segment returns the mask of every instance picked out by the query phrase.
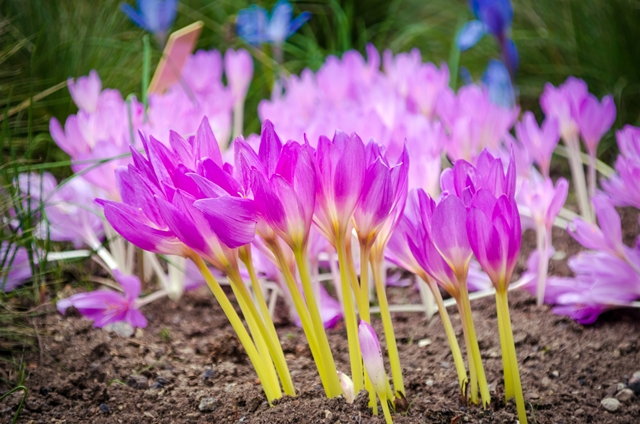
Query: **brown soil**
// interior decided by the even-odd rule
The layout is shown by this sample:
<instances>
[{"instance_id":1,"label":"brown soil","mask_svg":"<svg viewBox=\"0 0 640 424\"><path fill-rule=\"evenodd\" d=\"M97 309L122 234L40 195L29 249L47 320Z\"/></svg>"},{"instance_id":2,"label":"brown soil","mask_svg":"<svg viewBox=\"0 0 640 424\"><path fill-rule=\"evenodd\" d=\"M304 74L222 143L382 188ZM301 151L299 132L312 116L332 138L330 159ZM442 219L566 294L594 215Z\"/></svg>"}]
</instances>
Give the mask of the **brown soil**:
<instances>
[{"instance_id":1,"label":"brown soil","mask_svg":"<svg viewBox=\"0 0 640 424\"><path fill-rule=\"evenodd\" d=\"M280 316L278 330L298 394L297 398L284 398L269 407L243 350L214 299L204 288L186 295L179 305L164 299L144 308L150 326L128 339L92 327L90 322L77 316L63 317L54 312L42 317L37 327L46 329L39 340L41 351L26 354L29 394L19 422L28 423L237 423L383 423L383 418L372 416L362 392L352 406L341 398L328 400L324 395L303 333ZM640 415L640 396L628 401L615 413L606 412L599 401L614 394L619 383L626 383L633 373L640 370L640 310L619 310L606 313L592 326L582 326L566 318L553 315L548 307L538 308L529 293L513 292L510 296L514 334L530 423L638 423ZM437 316L428 323L422 314L395 314L394 320L406 385L409 410L393 415L396 423L516 423L515 405L503 401L502 368L495 307L491 297L472 302L475 323L488 381L492 392L492 403L488 409L464 404L458 396L456 375L444 332ZM329 331L329 338L338 368L347 372L349 360L344 326ZM15 393L0 404L0 422L10 422L21 397ZM580 247L559 230L555 243L556 249L572 254ZM638 235L637 214L624 212L624 233ZM390 298L413 297L412 288L391 288ZM569 272L564 261L553 261L551 272L563 275ZM200 412L199 407L202 399L214 397L211 412ZM525 234L521 266L531 248L531 235ZM461 327L455 307L449 311L461 341ZM0 373L9 375L10 368L0 362ZM421 348L418 341L427 338L433 342ZM374 326L382 335L380 322L374 318Z\"/></svg>"}]
</instances>

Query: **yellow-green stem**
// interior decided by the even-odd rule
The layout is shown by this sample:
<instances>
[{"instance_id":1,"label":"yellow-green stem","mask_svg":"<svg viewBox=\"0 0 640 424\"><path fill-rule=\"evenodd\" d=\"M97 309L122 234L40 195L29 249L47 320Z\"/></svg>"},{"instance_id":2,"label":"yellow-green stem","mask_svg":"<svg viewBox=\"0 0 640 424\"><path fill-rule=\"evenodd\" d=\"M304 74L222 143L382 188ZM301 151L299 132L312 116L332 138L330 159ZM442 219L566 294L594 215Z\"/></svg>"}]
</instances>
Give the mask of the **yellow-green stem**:
<instances>
[{"instance_id":1,"label":"yellow-green stem","mask_svg":"<svg viewBox=\"0 0 640 424\"><path fill-rule=\"evenodd\" d=\"M505 401L515 397L513 379L511 368L510 352L508 346L507 328L505 324L505 319L504 312L498 305L499 302L498 297L498 292L496 291L497 318L499 330L499 335L502 357L503 367L504 387Z\"/></svg>"},{"instance_id":2,"label":"yellow-green stem","mask_svg":"<svg viewBox=\"0 0 640 424\"><path fill-rule=\"evenodd\" d=\"M338 239L336 245L338 256L341 284L345 323L347 331L350 361L352 378L354 385L354 392L357 393L363 388L363 371L356 318L352 296L352 292L347 273L347 258L345 240Z\"/></svg>"},{"instance_id":3,"label":"yellow-green stem","mask_svg":"<svg viewBox=\"0 0 640 424\"><path fill-rule=\"evenodd\" d=\"M317 367L320 378L326 393L327 397L337 397L342 391L340 386L338 391L335 395L335 388L329 385L329 380L327 377L324 363L324 359L319 348L317 340L309 314L296 282L289 267L279 244L277 242L268 244L276 258L295 307L300 318L302 327L308 342L313 357Z\"/></svg>"},{"instance_id":4,"label":"yellow-green stem","mask_svg":"<svg viewBox=\"0 0 640 424\"><path fill-rule=\"evenodd\" d=\"M387 400L387 397L385 392L381 392L383 393L379 393L380 400L386 424L393 424L393 420L392 420Z\"/></svg>"},{"instance_id":5,"label":"yellow-green stem","mask_svg":"<svg viewBox=\"0 0 640 424\"><path fill-rule=\"evenodd\" d=\"M254 272L251 278L254 290L258 304L262 299L263 307L262 317L256 308L237 269L233 271L233 279L238 280L237 284L241 285L242 296L248 304L248 308L256 321L259 329L267 344L268 349L276 368L277 372L286 394L291 396L295 396L295 390L280 342L274 326L269 314L262 292ZM250 270L250 277L252 273Z\"/></svg>"},{"instance_id":6,"label":"yellow-green stem","mask_svg":"<svg viewBox=\"0 0 640 424\"><path fill-rule=\"evenodd\" d=\"M360 248L360 282L359 289L355 288L356 303L359 311L360 319L370 324L369 284L368 286L369 279L368 275L369 265L369 255L370 249L365 243L361 243ZM374 415L378 414L375 389L365 368L364 377L365 387L369 394L369 406L372 410ZM357 276L355 272L355 266L353 263L353 257L348 247L347 256L349 260L349 270L352 281L357 281Z\"/></svg>"},{"instance_id":7,"label":"yellow-green stem","mask_svg":"<svg viewBox=\"0 0 640 424\"><path fill-rule=\"evenodd\" d=\"M249 358L262 384L263 389L270 405L273 400L277 398L272 387L267 384L267 379L266 374L262 360L252 340L237 313L217 281L211 273L202 258L194 254L191 258L198 268L214 296L224 312L237 335Z\"/></svg>"},{"instance_id":8,"label":"yellow-green stem","mask_svg":"<svg viewBox=\"0 0 640 424\"><path fill-rule=\"evenodd\" d=\"M400 393L404 398L405 391L402 372L397 345L386 294L385 281L382 269L384 256L380 255L370 255L370 260L376 293L378 300L383 327L385 336L395 392Z\"/></svg>"},{"instance_id":9,"label":"yellow-green stem","mask_svg":"<svg viewBox=\"0 0 640 424\"><path fill-rule=\"evenodd\" d=\"M478 384L476 368L474 362L469 334L468 322L465 318L465 309L461 301L460 297L455 298L461 320L461 321L467 354L467 358L469 370L469 378L470 382L468 386L470 390L469 397L470 402L474 404L478 404Z\"/></svg>"},{"instance_id":10,"label":"yellow-green stem","mask_svg":"<svg viewBox=\"0 0 640 424\"><path fill-rule=\"evenodd\" d=\"M450 319L449 315L444 304L442 296L435 281L425 275L421 277L433 294L435 299L442 322L451 350L459 381L460 388L463 395L465 394L466 388L468 382L466 370L463 357Z\"/></svg>"},{"instance_id":11,"label":"yellow-green stem","mask_svg":"<svg viewBox=\"0 0 640 424\"><path fill-rule=\"evenodd\" d=\"M473 357L473 362L477 376L477 381L481 394L483 406L485 408L490 404L490 395L478 344L474 326L466 281L466 279L459 279L460 285L460 298L464 311L464 315L463 317L467 324L471 353Z\"/></svg>"},{"instance_id":12,"label":"yellow-green stem","mask_svg":"<svg viewBox=\"0 0 640 424\"><path fill-rule=\"evenodd\" d=\"M509 367L511 371L511 375L518 414L518 419L521 424L527 424L527 418L519 371L517 357L511 324L508 302L508 293L506 289L496 292L496 301L497 309L502 312L504 323L504 327L506 343L506 347L509 353L506 357L504 350L502 353L504 362L505 356L510 363L505 365L505 369Z\"/></svg>"},{"instance_id":13,"label":"yellow-green stem","mask_svg":"<svg viewBox=\"0 0 640 424\"><path fill-rule=\"evenodd\" d=\"M350 242L350 238L348 238L346 248L346 262L348 275L349 279L355 298L355 300L358 310L361 319L363 319L363 311L368 311L369 307L369 301L368 296L363 299L361 295L361 290L360 285L358 282L358 276L357 274ZM366 322L370 322L367 319Z\"/></svg>"},{"instance_id":14,"label":"yellow-green stem","mask_svg":"<svg viewBox=\"0 0 640 424\"><path fill-rule=\"evenodd\" d=\"M241 278L238 272L230 268L226 273L231 282L231 287L249 328L252 337L265 366L270 384L274 386L274 390L281 398L281 391L272 356L267 334L259 315L256 319L257 312L243 280Z\"/></svg>"},{"instance_id":15,"label":"yellow-green stem","mask_svg":"<svg viewBox=\"0 0 640 424\"><path fill-rule=\"evenodd\" d=\"M360 299L359 306L359 313L361 319L370 324L369 292L369 265L370 249L366 243L360 243L360 290L358 295Z\"/></svg>"},{"instance_id":16,"label":"yellow-green stem","mask_svg":"<svg viewBox=\"0 0 640 424\"><path fill-rule=\"evenodd\" d=\"M307 307L310 313L312 323L321 354L324 360L325 370L329 379L328 383L332 389L333 397L340 395L342 391L335 364L322 319L319 310L318 303L315 297L315 293L311 279L307 261L306 249L296 249L294 253L300 276Z\"/></svg>"}]
</instances>

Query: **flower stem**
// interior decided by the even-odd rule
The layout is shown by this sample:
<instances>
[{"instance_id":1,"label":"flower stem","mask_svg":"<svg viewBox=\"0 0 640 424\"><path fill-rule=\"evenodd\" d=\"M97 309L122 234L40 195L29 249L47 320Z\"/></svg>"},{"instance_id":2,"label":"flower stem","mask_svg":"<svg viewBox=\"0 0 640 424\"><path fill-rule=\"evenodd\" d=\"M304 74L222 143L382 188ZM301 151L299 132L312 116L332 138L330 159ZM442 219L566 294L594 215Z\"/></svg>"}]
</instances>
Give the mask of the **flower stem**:
<instances>
[{"instance_id":1,"label":"flower stem","mask_svg":"<svg viewBox=\"0 0 640 424\"><path fill-rule=\"evenodd\" d=\"M592 223L593 219L591 213L591 208L588 196L583 166L581 159L580 145L578 137L574 136L572 139L563 139L563 140L567 148L569 163L572 176L572 180L575 186L576 196L577 194L579 208L582 216L588 223Z\"/></svg>"},{"instance_id":2,"label":"flower stem","mask_svg":"<svg viewBox=\"0 0 640 424\"><path fill-rule=\"evenodd\" d=\"M342 391L335 364L322 319L319 311L318 304L313 287L308 266L306 248L293 250L301 280L307 307L310 314L312 323L321 354L324 360L325 370L328 377L328 383L333 390L336 390L335 395L340 395Z\"/></svg>"},{"instance_id":3,"label":"flower stem","mask_svg":"<svg viewBox=\"0 0 640 424\"><path fill-rule=\"evenodd\" d=\"M504 369L510 368L514 394L520 424L527 424L527 419L517 359L511 324L508 302L508 295L507 290L496 291L496 304L499 316L502 315L503 325L500 329L500 338L505 340L505 346L508 352L502 351L503 363Z\"/></svg>"},{"instance_id":4,"label":"flower stem","mask_svg":"<svg viewBox=\"0 0 640 424\"><path fill-rule=\"evenodd\" d=\"M380 392L379 395L382 408L385 419L385 423L388 424L392 424L393 422L392 418L391 417L389 408L387 400L387 396L385 392ZM376 411L377 413L377 407L376 409L375 407Z\"/></svg>"},{"instance_id":5,"label":"flower stem","mask_svg":"<svg viewBox=\"0 0 640 424\"><path fill-rule=\"evenodd\" d=\"M405 391L402 372L397 345L386 294L384 277L382 269L384 257L381 253L370 256L370 260L374 282L378 299L380 310L388 352L395 392L401 394L400 398L405 396Z\"/></svg>"},{"instance_id":6,"label":"flower stem","mask_svg":"<svg viewBox=\"0 0 640 424\"><path fill-rule=\"evenodd\" d=\"M466 369L464 364L464 360L448 313L444 304L442 296L434 280L430 278L426 274L422 276L422 278L432 292L436 302L443 325L451 350L458 377L461 392L464 396L468 382Z\"/></svg>"},{"instance_id":7,"label":"flower stem","mask_svg":"<svg viewBox=\"0 0 640 424\"><path fill-rule=\"evenodd\" d=\"M596 152L589 152L588 178L588 193L590 199L595 195L597 183L596 168ZM591 210L591 205L590 208Z\"/></svg>"},{"instance_id":8,"label":"flower stem","mask_svg":"<svg viewBox=\"0 0 640 424\"><path fill-rule=\"evenodd\" d=\"M261 325L261 329L264 333L263 336L267 341L270 353L271 353L277 372L286 394L290 396L295 396L295 390L280 342L267 306L250 257L250 249L247 255L247 250L251 248L249 246L241 257L246 260L245 265L248 263L247 267L250 277L254 293L261 313L259 314L254 304L250 302L255 318ZM237 277L241 277L238 273ZM248 293L244 296L248 297Z\"/></svg>"},{"instance_id":9,"label":"flower stem","mask_svg":"<svg viewBox=\"0 0 640 424\"><path fill-rule=\"evenodd\" d=\"M259 316L245 284L236 268L229 267L226 272L231 283L230 285L247 323L256 346L266 368L269 384L273 385L280 398L281 396L280 387L274 366L272 341L269 338L263 323Z\"/></svg>"},{"instance_id":10,"label":"flower stem","mask_svg":"<svg viewBox=\"0 0 640 424\"><path fill-rule=\"evenodd\" d=\"M264 384L268 381L262 360L252 340L234 308L224 292L215 278L211 273L202 258L194 254L191 258L201 272L214 296L231 324L255 369L269 403L271 405L273 400L277 398L276 394L271 386Z\"/></svg>"},{"instance_id":11,"label":"flower stem","mask_svg":"<svg viewBox=\"0 0 640 424\"><path fill-rule=\"evenodd\" d=\"M347 274L347 257L345 240L338 239L336 245L338 257L344 313L345 323L347 331L350 361L352 378L354 385L354 392L357 393L363 388L363 368L358 337L358 332L351 287L349 283L349 278Z\"/></svg>"},{"instance_id":12,"label":"flower stem","mask_svg":"<svg viewBox=\"0 0 640 424\"><path fill-rule=\"evenodd\" d=\"M537 236L538 264L537 298L537 305L541 306L544 302L548 265L547 251L546 250L547 243L544 225L537 225L536 230Z\"/></svg>"},{"instance_id":13,"label":"flower stem","mask_svg":"<svg viewBox=\"0 0 640 424\"><path fill-rule=\"evenodd\" d=\"M342 391L338 381L337 392L335 387L329 383L330 381L327 376L324 359L321 353L309 314L296 282L288 265L281 247L278 242L273 243L269 243L269 247L275 256L281 271L295 307L298 314L313 357L317 367L320 378L326 394L330 398L338 396Z\"/></svg>"},{"instance_id":14,"label":"flower stem","mask_svg":"<svg viewBox=\"0 0 640 424\"><path fill-rule=\"evenodd\" d=\"M460 283L460 302L464 311L463 317L466 322L469 342L470 353L473 358L473 365L477 374L477 383L479 387L482 399L483 407L486 408L490 402L490 395L482 362L474 325L472 315L467 286L466 279L459 279ZM472 391L473 389L473 380L472 382ZM477 400L477 393L476 395L476 402Z\"/></svg>"}]
</instances>

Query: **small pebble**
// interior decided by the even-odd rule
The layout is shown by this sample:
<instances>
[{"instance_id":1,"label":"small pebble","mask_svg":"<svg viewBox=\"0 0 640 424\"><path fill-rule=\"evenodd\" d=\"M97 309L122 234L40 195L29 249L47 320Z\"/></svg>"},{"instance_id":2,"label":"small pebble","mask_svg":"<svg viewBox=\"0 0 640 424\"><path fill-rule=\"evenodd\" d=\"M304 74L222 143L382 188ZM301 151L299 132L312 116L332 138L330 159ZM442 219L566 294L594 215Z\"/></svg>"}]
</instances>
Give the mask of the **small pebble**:
<instances>
[{"instance_id":1,"label":"small pebble","mask_svg":"<svg viewBox=\"0 0 640 424\"><path fill-rule=\"evenodd\" d=\"M214 370L209 368L204 371L201 376L201 379L206 380L208 380L214 377Z\"/></svg>"},{"instance_id":2,"label":"small pebble","mask_svg":"<svg viewBox=\"0 0 640 424\"><path fill-rule=\"evenodd\" d=\"M214 411L217 407L218 405L218 401L216 398L212 397L206 397L201 400L199 405L198 408L201 412L210 412Z\"/></svg>"},{"instance_id":3,"label":"small pebble","mask_svg":"<svg viewBox=\"0 0 640 424\"><path fill-rule=\"evenodd\" d=\"M557 370L555 370L551 372L550 376L553 378L558 378L560 374L559 373Z\"/></svg>"},{"instance_id":4,"label":"small pebble","mask_svg":"<svg viewBox=\"0 0 640 424\"><path fill-rule=\"evenodd\" d=\"M110 409L107 404L102 403L99 407L100 411L105 414L110 414Z\"/></svg>"},{"instance_id":5,"label":"small pebble","mask_svg":"<svg viewBox=\"0 0 640 424\"><path fill-rule=\"evenodd\" d=\"M434 380L430 379L428 379L427 381L426 379L426 384L428 387L432 387L434 384Z\"/></svg>"},{"instance_id":6,"label":"small pebble","mask_svg":"<svg viewBox=\"0 0 640 424\"><path fill-rule=\"evenodd\" d=\"M333 416L332 412L328 410L324 410L325 419L330 420L331 420Z\"/></svg>"},{"instance_id":7,"label":"small pebble","mask_svg":"<svg viewBox=\"0 0 640 424\"><path fill-rule=\"evenodd\" d=\"M615 398L621 402L625 403L629 401L635 397L635 393L630 389L625 388L618 393L616 394Z\"/></svg>"},{"instance_id":8,"label":"small pebble","mask_svg":"<svg viewBox=\"0 0 640 424\"><path fill-rule=\"evenodd\" d=\"M137 389L145 390L149 387L149 383L147 378L141 375L131 375L127 381L127 385L132 388Z\"/></svg>"},{"instance_id":9,"label":"small pebble","mask_svg":"<svg viewBox=\"0 0 640 424\"><path fill-rule=\"evenodd\" d=\"M551 384L551 380L547 377L543 377L540 383L542 387L546 388L550 386Z\"/></svg>"},{"instance_id":10,"label":"small pebble","mask_svg":"<svg viewBox=\"0 0 640 424\"><path fill-rule=\"evenodd\" d=\"M426 338L418 341L418 347L421 348L428 346L432 344L432 340L428 338Z\"/></svg>"},{"instance_id":11,"label":"small pebble","mask_svg":"<svg viewBox=\"0 0 640 424\"><path fill-rule=\"evenodd\" d=\"M450 368L450 363L448 362L441 362L441 365L440 363L441 368L448 369Z\"/></svg>"},{"instance_id":12,"label":"small pebble","mask_svg":"<svg viewBox=\"0 0 640 424\"><path fill-rule=\"evenodd\" d=\"M585 414L585 410L581 408L579 409L577 409L574 413L575 416L577 417L581 416Z\"/></svg>"},{"instance_id":13,"label":"small pebble","mask_svg":"<svg viewBox=\"0 0 640 424\"><path fill-rule=\"evenodd\" d=\"M624 383L620 382L619 384L618 382L616 389L617 387L617 391L621 391L625 389L627 387Z\"/></svg>"},{"instance_id":14,"label":"small pebble","mask_svg":"<svg viewBox=\"0 0 640 424\"><path fill-rule=\"evenodd\" d=\"M605 398L601 401L601 406L602 404L603 408L610 412L615 412L619 409L621 405L620 401L614 398Z\"/></svg>"}]
</instances>

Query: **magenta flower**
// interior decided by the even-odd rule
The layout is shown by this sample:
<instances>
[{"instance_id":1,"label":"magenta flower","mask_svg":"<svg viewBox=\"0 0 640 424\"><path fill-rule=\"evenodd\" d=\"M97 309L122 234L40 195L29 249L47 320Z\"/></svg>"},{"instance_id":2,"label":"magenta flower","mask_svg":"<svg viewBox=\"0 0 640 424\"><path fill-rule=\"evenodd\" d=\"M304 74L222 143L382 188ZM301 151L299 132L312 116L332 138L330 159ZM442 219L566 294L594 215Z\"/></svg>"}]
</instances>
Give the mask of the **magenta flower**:
<instances>
[{"instance_id":1,"label":"magenta flower","mask_svg":"<svg viewBox=\"0 0 640 424\"><path fill-rule=\"evenodd\" d=\"M245 49L232 50L234 49L228 49L225 54L224 58L225 72L229 85L236 101L244 102L253 74L253 62L250 54Z\"/></svg>"},{"instance_id":2,"label":"magenta flower","mask_svg":"<svg viewBox=\"0 0 640 424\"><path fill-rule=\"evenodd\" d=\"M548 117L543 123L541 127L539 127L532 112L528 111L523 114L522 120L516 124L516 130L517 138L527 150L537 164L543 176L548 177L551 158L553 152L559 141L560 134L559 133L558 120L554 117Z\"/></svg>"},{"instance_id":3,"label":"magenta flower","mask_svg":"<svg viewBox=\"0 0 640 424\"><path fill-rule=\"evenodd\" d=\"M316 184L316 202L314 219L318 227L328 240L334 245L339 242L343 242L350 225L350 221L358 202L365 179L366 156L365 147L361 139L356 134L350 135L337 131L332 141L321 135L316 153L317 174L318 178Z\"/></svg>"},{"instance_id":4,"label":"magenta flower","mask_svg":"<svg viewBox=\"0 0 640 424\"><path fill-rule=\"evenodd\" d=\"M567 229L574 239L575 239L586 248L594 250L602 250L623 259L627 258L628 254L632 254L632 250L623 244L621 224L620 218L611 201L606 195L600 193L593 197L592 200L598 221L599 227L594 224L589 224L580 218L576 218L573 223L573 229L569 228Z\"/></svg>"},{"instance_id":5,"label":"magenta flower","mask_svg":"<svg viewBox=\"0 0 640 424\"><path fill-rule=\"evenodd\" d=\"M595 156L597 151L597 147L601 139L604 135L611 127L615 121L616 111L615 104L611 95L605 96L600 103L597 98L591 94L584 98L580 104L576 118L581 135L589 154Z\"/></svg>"},{"instance_id":6,"label":"magenta flower","mask_svg":"<svg viewBox=\"0 0 640 424\"><path fill-rule=\"evenodd\" d=\"M536 176L523 182L518 193L518 200L520 204L527 207L531 213L533 219L537 226L550 230L565 202L567 197L569 184L565 178L559 178L554 187L553 181L549 178L542 179Z\"/></svg>"},{"instance_id":7,"label":"magenta flower","mask_svg":"<svg viewBox=\"0 0 640 424\"><path fill-rule=\"evenodd\" d=\"M540 103L543 110L547 117L553 117L558 121L560 128L560 132L564 140L571 140L577 137L579 130L577 121L581 105L584 99L588 98L588 89L586 83L582 80L570 76L565 82L557 88L549 83L545 84L545 88L540 98Z\"/></svg>"},{"instance_id":8,"label":"magenta flower","mask_svg":"<svg viewBox=\"0 0 640 424\"><path fill-rule=\"evenodd\" d=\"M31 278L32 274L32 270L29 261L29 255L27 251L24 247L18 246L5 241L0 244L0 287L5 294Z\"/></svg>"},{"instance_id":9,"label":"magenta flower","mask_svg":"<svg viewBox=\"0 0 640 424\"><path fill-rule=\"evenodd\" d=\"M512 273L516 263L520 249L521 241L521 230L520 217L515 200L504 195L497 198L487 190L479 190L474 196L468 216L466 226L469 236L470 245L478 261L489 276L497 290L505 290L510 282Z\"/></svg>"},{"instance_id":10,"label":"magenta flower","mask_svg":"<svg viewBox=\"0 0 640 424\"><path fill-rule=\"evenodd\" d=\"M369 165L367 169L359 201L354 213L353 222L362 246L371 247L380 234L381 242L385 245L402 213L407 195L409 156L406 147L396 166L390 167L386 158L382 153L378 144L373 141L367 145L367 152Z\"/></svg>"},{"instance_id":11,"label":"magenta flower","mask_svg":"<svg viewBox=\"0 0 640 424\"><path fill-rule=\"evenodd\" d=\"M78 107L80 109L92 113L96 111L98 107L98 102L102 88L101 80L95 70L91 70L89 76L80 77L74 82L73 78L68 78L68 87L72 98Z\"/></svg>"},{"instance_id":12,"label":"magenta flower","mask_svg":"<svg viewBox=\"0 0 640 424\"><path fill-rule=\"evenodd\" d=\"M141 289L141 285L139 280L136 276L124 275L117 270L113 270L116 281L122 286L123 293L119 293L112 290L98 290L88 293L80 293L65 299L59 300L56 305L59 312L63 315L69 307L73 306L86 318L94 321L94 326L100 328L110 324L121 322L125 322L129 324L133 327L139 327L143 328L147 326L147 321L143 314L139 311L136 303Z\"/></svg>"},{"instance_id":13,"label":"magenta flower","mask_svg":"<svg viewBox=\"0 0 640 424\"><path fill-rule=\"evenodd\" d=\"M253 170L253 190L256 206L266 221L283 240L294 249L301 249L307 245L314 210L316 181L315 168L310 146L302 146L296 142L290 140L282 149L273 174L268 178L258 170Z\"/></svg>"},{"instance_id":14,"label":"magenta flower","mask_svg":"<svg viewBox=\"0 0 640 424\"><path fill-rule=\"evenodd\" d=\"M370 379L378 394L386 392L387 379L380 345L376 332L369 324L361 320L358 329L358 334L363 361Z\"/></svg>"},{"instance_id":15,"label":"magenta flower","mask_svg":"<svg viewBox=\"0 0 640 424\"><path fill-rule=\"evenodd\" d=\"M620 154L616 161L615 167L616 173L608 180L601 181L603 188L611 198L614 203L619 206L633 206L640 209L640 129L627 124L623 129L616 132L617 143L620 149Z\"/></svg>"}]
</instances>

